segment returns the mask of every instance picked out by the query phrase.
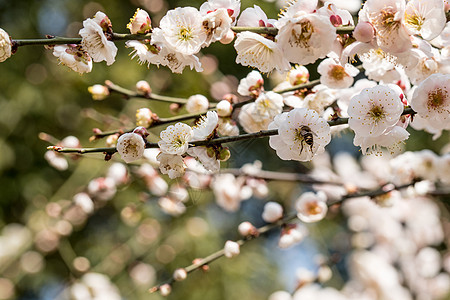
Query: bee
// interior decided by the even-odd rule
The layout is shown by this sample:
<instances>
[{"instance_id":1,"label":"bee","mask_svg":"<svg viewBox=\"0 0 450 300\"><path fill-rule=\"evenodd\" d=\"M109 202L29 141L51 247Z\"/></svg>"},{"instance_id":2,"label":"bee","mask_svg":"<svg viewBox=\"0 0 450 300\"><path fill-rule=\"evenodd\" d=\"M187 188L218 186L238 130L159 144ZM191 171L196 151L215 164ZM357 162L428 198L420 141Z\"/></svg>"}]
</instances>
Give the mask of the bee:
<instances>
[{"instance_id":1,"label":"bee","mask_svg":"<svg viewBox=\"0 0 450 300\"><path fill-rule=\"evenodd\" d=\"M304 147L304 143L306 143L310 148L311 153L312 151L312 147L314 143L314 136L318 136L308 127L309 126L303 125L300 127L299 134L302 138L301 144L301 148L300 153L302 153Z\"/></svg>"}]
</instances>

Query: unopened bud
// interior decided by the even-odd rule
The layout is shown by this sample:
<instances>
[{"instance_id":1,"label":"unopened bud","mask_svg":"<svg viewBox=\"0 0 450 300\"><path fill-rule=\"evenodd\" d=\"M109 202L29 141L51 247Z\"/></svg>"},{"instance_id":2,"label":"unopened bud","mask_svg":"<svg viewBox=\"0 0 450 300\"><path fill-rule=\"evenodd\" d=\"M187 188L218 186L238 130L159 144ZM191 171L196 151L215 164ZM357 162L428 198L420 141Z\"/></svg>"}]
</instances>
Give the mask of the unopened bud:
<instances>
[{"instance_id":1,"label":"unopened bud","mask_svg":"<svg viewBox=\"0 0 450 300\"><path fill-rule=\"evenodd\" d=\"M149 134L146 128L142 126L138 126L140 127L136 127L133 131L133 133L139 134L140 135L145 139Z\"/></svg>"},{"instance_id":2,"label":"unopened bud","mask_svg":"<svg viewBox=\"0 0 450 300\"><path fill-rule=\"evenodd\" d=\"M356 40L360 42L366 43L370 42L374 38L375 34L373 26L368 22L359 22L356 26L353 32L353 35Z\"/></svg>"},{"instance_id":3,"label":"unopened bud","mask_svg":"<svg viewBox=\"0 0 450 300\"><path fill-rule=\"evenodd\" d=\"M226 242L224 248L224 254L227 258L231 258L236 256L239 255L240 251L240 247L239 244L233 241L230 240Z\"/></svg>"},{"instance_id":4,"label":"unopened bud","mask_svg":"<svg viewBox=\"0 0 450 300\"><path fill-rule=\"evenodd\" d=\"M106 98L110 93L109 94L109 89L105 86L99 84L96 84L87 88L90 94L91 93L93 99L96 100L102 100Z\"/></svg>"},{"instance_id":5,"label":"unopened bud","mask_svg":"<svg viewBox=\"0 0 450 300\"><path fill-rule=\"evenodd\" d=\"M241 235L245 237L250 236L256 236L258 235L258 231L256 227L249 222L245 221L247 222L242 222L238 227L238 231Z\"/></svg>"},{"instance_id":6,"label":"unopened bud","mask_svg":"<svg viewBox=\"0 0 450 300\"><path fill-rule=\"evenodd\" d=\"M109 135L106 139L106 143L107 147L114 147L116 146L119 135L117 134L112 134L114 135Z\"/></svg>"},{"instance_id":7,"label":"unopened bud","mask_svg":"<svg viewBox=\"0 0 450 300\"><path fill-rule=\"evenodd\" d=\"M230 29L220 40L220 43L224 44L227 45L225 44L230 44L233 40L235 36L234 32Z\"/></svg>"},{"instance_id":8,"label":"unopened bud","mask_svg":"<svg viewBox=\"0 0 450 300\"><path fill-rule=\"evenodd\" d=\"M222 161L226 161L231 157L231 153L228 148L222 148L219 152L217 156L216 156L218 160Z\"/></svg>"},{"instance_id":9,"label":"unopened bud","mask_svg":"<svg viewBox=\"0 0 450 300\"><path fill-rule=\"evenodd\" d=\"M228 93L230 94L226 94L221 98L224 100L226 100L233 104L233 103L237 103L238 101L238 97L234 94Z\"/></svg>"},{"instance_id":10,"label":"unopened bud","mask_svg":"<svg viewBox=\"0 0 450 300\"><path fill-rule=\"evenodd\" d=\"M164 284L162 285L161 285L159 289L162 296L168 296L171 292L172 289L170 285L168 284Z\"/></svg>"},{"instance_id":11,"label":"unopened bud","mask_svg":"<svg viewBox=\"0 0 450 300\"><path fill-rule=\"evenodd\" d=\"M182 281L186 279L187 277L187 273L185 269L183 268L178 268L180 269L176 269L173 274L173 279L176 281Z\"/></svg>"},{"instance_id":12,"label":"unopened bud","mask_svg":"<svg viewBox=\"0 0 450 300\"><path fill-rule=\"evenodd\" d=\"M148 82L144 80L143 80L136 82L136 88L138 92L139 93L145 96L149 96L151 94L152 90Z\"/></svg>"},{"instance_id":13,"label":"unopened bud","mask_svg":"<svg viewBox=\"0 0 450 300\"><path fill-rule=\"evenodd\" d=\"M181 104L176 103L172 103L169 105L169 109L171 113L176 114L179 110L181 106L179 105Z\"/></svg>"},{"instance_id":14,"label":"unopened bud","mask_svg":"<svg viewBox=\"0 0 450 300\"><path fill-rule=\"evenodd\" d=\"M147 108L141 108L136 111L136 125L138 126L142 126L146 128L148 128L153 122L153 114L151 110Z\"/></svg>"},{"instance_id":15,"label":"unopened bud","mask_svg":"<svg viewBox=\"0 0 450 300\"><path fill-rule=\"evenodd\" d=\"M0 28L0 62L2 62L9 58L12 54L12 45L11 40L7 32Z\"/></svg>"},{"instance_id":16,"label":"unopened bud","mask_svg":"<svg viewBox=\"0 0 450 300\"><path fill-rule=\"evenodd\" d=\"M220 117L226 117L231 115L233 108L230 102L226 100L221 100L217 105L216 107L217 113Z\"/></svg>"}]
</instances>

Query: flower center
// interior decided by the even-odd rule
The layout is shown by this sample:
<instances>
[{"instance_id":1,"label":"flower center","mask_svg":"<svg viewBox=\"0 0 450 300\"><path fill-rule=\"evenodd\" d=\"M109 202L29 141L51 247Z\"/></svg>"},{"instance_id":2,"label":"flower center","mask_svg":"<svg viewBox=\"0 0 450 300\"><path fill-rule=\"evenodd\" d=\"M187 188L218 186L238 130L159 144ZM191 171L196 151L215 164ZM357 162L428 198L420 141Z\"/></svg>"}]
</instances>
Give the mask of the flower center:
<instances>
[{"instance_id":1,"label":"flower center","mask_svg":"<svg viewBox=\"0 0 450 300\"><path fill-rule=\"evenodd\" d=\"M377 34L380 36L384 36L388 35L393 31L394 31L400 27L400 21L396 20L395 17L396 11L391 7L386 7L379 12L380 13L376 12L372 13L371 17L372 21L372 23L375 27L379 33Z\"/></svg>"},{"instance_id":2,"label":"flower center","mask_svg":"<svg viewBox=\"0 0 450 300\"><path fill-rule=\"evenodd\" d=\"M415 14L405 14L405 23L412 27L419 31L420 31L423 25L425 20L422 16Z\"/></svg>"},{"instance_id":3,"label":"flower center","mask_svg":"<svg viewBox=\"0 0 450 300\"><path fill-rule=\"evenodd\" d=\"M300 24L296 24L293 28L292 31L292 35L295 39L294 43L298 46L306 47L311 37L314 32L314 28L310 21L305 21Z\"/></svg>"},{"instance_id":4,"label":"flower center","mask_svg":"<svg viewBox=\"0 0 450 300\"><path fill-rule=\"evenodd\" d=\"M428 94L428 99L427 104L429 108L437 110L437 109L442 108L447 99L447 91L442 89L443 88L438 88Z\"/></svg>"},{"instance_id":5,"label":"flower center","mask_svg":"<svg viewBox=\"0 0 450 300\"><path fill-rule=\"evenodd\" d=\"M320 214L322 210L321 208L316 201L314 201L306 203L306 211L308 215L315 215Z\"/></svg>"},{"instance_id":6,"label":"flower center","mask_svg":"<svg viewBox=\"0 0 450 300\"><path fill-rule=\"evenodd\" d=\"M192 31L191 29L186 27L182 27L179 32L178 35L180 40L184 41L188 41L192 39L193 36Z\"/></svg>"},{"instance_id":7,"label":"flower center","mask_svg":"<svg viewBox=\"0 0 450 300\"><path fill-rule=\"evenodd\" d=\"M382 106L375 106L369 111L369 115L376 121L380 121L379 120L383 119L385 114Z\"/></svg>"},{"instance_id":8,"label":"flower center","mask_svg":"<svg viewBox=\"0 0 450 300\"><path fill-rule=\"evenodd\" d=\"M334 65L328 73L328 75L338 81L343 80L346 76L345 68L341 66L337 65Z\"/></svg>"}]
</instances>

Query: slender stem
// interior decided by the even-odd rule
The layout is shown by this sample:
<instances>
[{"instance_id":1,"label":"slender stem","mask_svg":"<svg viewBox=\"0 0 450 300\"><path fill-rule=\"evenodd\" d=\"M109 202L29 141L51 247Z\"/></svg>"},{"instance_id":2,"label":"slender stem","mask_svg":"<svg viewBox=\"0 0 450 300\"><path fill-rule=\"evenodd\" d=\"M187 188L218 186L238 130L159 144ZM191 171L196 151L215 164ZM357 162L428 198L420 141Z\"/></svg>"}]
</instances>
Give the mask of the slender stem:
<instances>
[{"instance_id":1,"label":"slender stem","mask_svg":"<svg viewBox=\"0 0 450 300\"><path fill-rule=\"evenodd\" d=\"M289 181L300 182L310 184L324 184L339 185L343 185L340 182L324 181L317 180L306 174L291 173L285 172L280 172L263 170L259 170L254 173L249 173L245 172L241 169L233 168L226 169L221 169L219 173L228 173L232 174L236 176L241 176L241 175L258 179L282 181Z\"/></svg>"},{"instance_id":2,"label":"slender stem","mask_svg":"<svg viewBox=\"0 0 450 300\"><path fill-rule=\"evenodd\" d=\"M262 235L268 232L273 229L277 228L286 224L296 219L298 214L293 213L286 216L282 219L276 222L268 224L257 229L257 234L250 235L235 242L242 246L249 241L253 240ZM376 190L362 193L356 193L345 195L340 199L331 203L328 203L328 206L330 206L341 203L347 199L352 198L363 197L367 196L370 197L374 197L389 193L394 190L398 190L406 188L413 185L415 182L410 183L398 186L394 186L389 189L383 189L383 187ZM223 248L198 261L197 262L186 267L184 269L188 274L224 256L224 250ZM152 293L158 291L163 284L167 284L172 285L176 281L172 278L163 283L148 290Z\"/></svg>"},{"instance_id":3,"label":"slender stem","mask_svg":"<svg viewBox=\"0 0 450 300\"><path fill-rule=\"evenodd\" d=\"M188 100L185 98L172 97L159 95L153 93L147 94L149 95L140 94L134 91L127 89L115 84L109 80L105 81L106 88L107 86L109 90L110 91L115 92L123 95L127 98L141 98L158 101L165 102L182 104L186 104Z\"/></svg>"},{"instance_id":4,"label":"slender stem","mask_svg":"<svg viewBox=\"0 0 450 300\"><path fill-rule=\"evenodd\" d=\"M48 45L71 44L81 44L81 38L74 38L60 37L56 36L54 37L50 37L46 39L21 39L13 40L14 45L18 46L41 45ZM151 38L151 34L141 35L143 34L132 34L114 33L112 39L113 41L134 40L142 40Z\"/></svg>"},{"instance_id":5,"label":"slender stem","mask_svg":"<svg viewBox=\"0 0 450 300\"><path fill-rule=\"evenodd\" d=\"M278 129L272 129L270 130L263 130L258 132L242 134L243 135L221 137L209 140L193 142L189 143L189 147L204 146L208 146L251 139L264 137L276 135L278 134ZM117 149L113 147L105 148L65 148L54 146L50 146L46 149L62 153L78 153L82 154L87 153L98 152L115 153ZM193 118L197 115L194 114L192 115L186 115L178 117L168 118L163 121L167 123ZM348 123L348 118L336 118L338 119L328 121L328 125L333 126L340 125ZM411 114L415 114L411 107L407 107L401 115ZM147 143L145 148L159 148L158 143ZM115 130L114 132L110 132L100 133L103 135L118 133ZM161 121L158 125L164 124ZM130 131L125 131L123 132L132 132Z\"/></svg>"},{"instance_id":6,"label":"slender stem","mask_svg":"<svg viewBox=\"0 0 450 300\"><path fill-rule=\"evenodd\" d=\"M81 38L72 38L55 36L44 39L16 39L12 41L16 47L22 46L37 45L47 45L70 44L77 44L81 43ZM232 27L231 29L236 32L251 31L260 34L264 34L275 35L278 33L278 29L274 27ZM112 37L112 41L135 40L143 40L151 38L151 34L134 34L114 33ZM350 33L354 30L354 26L340 26L335 29L338 34Z\"/></svg>"}]
</instances>

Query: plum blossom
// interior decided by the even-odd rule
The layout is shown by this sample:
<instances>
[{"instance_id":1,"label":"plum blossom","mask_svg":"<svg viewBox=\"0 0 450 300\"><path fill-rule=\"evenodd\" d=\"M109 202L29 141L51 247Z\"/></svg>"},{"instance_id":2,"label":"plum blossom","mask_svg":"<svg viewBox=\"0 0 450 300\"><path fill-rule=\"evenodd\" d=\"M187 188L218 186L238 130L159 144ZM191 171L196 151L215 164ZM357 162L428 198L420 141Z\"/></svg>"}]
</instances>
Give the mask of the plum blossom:
<instances>
[{"instance_id":1,"label":"plum blossom","mask_svg":"<svg viewBox=\"0 0 450 300\"><path fill-rule=\"evenodd\" d=\"M450 74L433 74L423 81L415 90L411 99L411 106L418 115L429 121L431 126L438 128L445 129L449 127L448 122L450 114Z\"/></svg>"},{"instance_id":2,"label":"plum blossom","mask_svg":"<svg viewBox=\"0 0 450 300\"><path fill-rule=\"evenodd\" d=\"M237 89L238 93L243 96L253 96L258 97L259 95L264 89L263 84L264 86L264 80L260 73L257 71L251 71L246 77L241 79Z\"/></svg>"},{"instance_id":3,"label":"plum blossom","mask_svg":"<svg viewBox=\"0 0 450 300\"><path fill-rule=\"evenodd\" d=\"M363 9L359 13L359 22L370 22L375 29L377 45L386 52L395 53L403 52L411 48L412 46L409 35L403 21L405 10L405 1L391 0L386 0L382 1L376 0L369 0L364 3Z\"/></svg>"},{"instance_id":4,"label":"plum blossom","mask_svg":"<svg viewBox=\"0 0 450 300\"><path fill-rule=\"evenodd\" d=\"M308 235L308 231L307 229L304 225L298 224L287 224L282 230L280 238L278 242L278 246L283 249L288 248L296 244L301 242Z\"/></svg>"},{"instance_id":5,"label":"plum blossom","mask_svg":"<svg viewBox=\"0 0 450 300\"><path fill-rule=\"evenodd\" d=\"M353 83L354 79L353 79L360 71L350 64L346 64L343 66L338 62L334 59L328 58L321 62L318 66L317 71L321 75L320 80L321 83L331 88L341 89L350 87Z\"/></svg>"},{"instance_id":6,"label":"plum blossom","mask_svg":"<svg viewBox=\"0 0 450 300\"><path fill-rule=\"evenodd\" d=\"M240 4L241 6L240 0L211 0L204 2L200 7L200 12L204 15L209 12L212 12L219 9L223 8L227 10L228 14L232 20L231 26L232 25L236 24L237 16L239 15L240 11Z\"/></svg>"},{"instance_id":7,"label":"plum blossom","mask_svg":"<svg viewBox=\"0 0 450 300\"><path fill-rule=\"evenodd\" d=\"M386 132L385 132L378 136L361 136L356 134L353 142L355 146L360 146L363 155L370 154L382 154L381 147L385 147L393 154L401 150L401 146L405 140L409 138L409 133L403 128L399 126L395 126Z\"/></svg>"},{"instance_id":8,"label":"plum blossom","mask_svg":"<svg viewBox=\"0 0 450 300\"><path fill-rule=\"evenodd\" d=\"M95 85L88 87L88 90L94 100L104 100L110 93L108 87L99 84L95 84Z\"/></svg>"},{"instance_id":9,"label":"plum blossom","mask_svg":"<svg viewBox=\"0 0 450 300\"><path fill-rule=\"evenodd\" d=\"M217 102L216 108L218 116L222 117L226 117L230 116L233 110L233 106L232 105L229 101L225 100L221 100L218 104Z\"/></svg>"},{"instance_id":10,"label":"plum blossom","mask_svg":"<svg viewBox=\"0 0 450 300\"><path fill-rule=\"evenodd\" d=\"M403 110L403 105L401 101L401 95L396 91L387 86L379 85L372 88L362 90L360 94L354 96L350 101L348 109L349 120L348 123L350 127L358 136L365 137L371 136L372 137L379 136L398 122Z\"/></svg>"},{"instance_id":11,"label":"plum blossom","mask_svg":"<svg viewBox=\"0 0 450 300\"><path fill-rule=\"evenodd\" d=\"M180 53L184 55L192 55L198 52L206 40L207 35L203 28L202 22L203 18L200 12L196 9L192 7L179 7L168 11L164 17L160 20L160 27L167 43L174 49L175 49Z\"/></svg>"},{"instance_id":12,"label":"plum blossom","mask_svg":"<svg viewBox=\"0 0 450 300\"><path fill-rule=\"evenodd\" d=\"M288 112L277 115L272 123L270 123L268 129L278 129L278 135L271 136L269 140L270 147L274 149L279 157L284 160L310 161L316 155L325 151L324 147L331 141L330 127L326 121L315 111L304 108L296 108Z\"/></svg>"},{"instance_id":13,"label":"plum blossom","mask_svg":"<svg viewBox=\"0 0 450 300\"><path fill-rule=\"evenodd\" d=\"M7 32L0 28L0 62L2 62L9 58L11 56L12 52L12 45L10 37Z\"/></svg>"},{"instance_id":14,"label":"plum blossom","mask_svg":"<svg viewBox=\"0 0 450 300\"><path fill-rule=\"evenodd\" d=\"M270 19L268 19L266 14L265 13L258 5L254 5L254 7L249 7L244 10L241 14L237 23L237 26L244 27L273 27L276 20Z\"/></svg>"},{"instance_id":15,"label":"plum blossom","mask_svg":"<svg viewBox=\"0 0 450 300\"><path fill-rule=\"evenodd\" d=\"M229 15L227 10L224 8L219 8L219 9L205 13L207 14L203 16L203 24L202 22L203 27L206 32L207 36L205 41L202 47L207 47L213 42L220 40L226 37L231 27L232 20Z\"/></svg>"},{"instance_id":16,"label":"plum blossom","mask_svg":"<svg viewBox=\"0 0 450 300\"><path fill-rule=\"evenodd\" d=\"M202 116L202 117L198 123L193 127L193 134L192 141L202 141L207 139L211 137L213 134L217 126L218 122L218 117L217 113L213 111L208 111L210 112L207 112L206 116Z\"/></svg>"},{"instance_id":17,"label":"plum blossom","mask_svg":"<svg viewBox=\"0 0 450 300\"><path fill-rule=\"evenodd\" d=\"M275 24L279 31L276 37L277 44L280 45L287 60L293 63L304 64L314 63L317 59L325 57L329 53L336 38L336 30L327 17L314 13L306 14L299 12L296 17L290 18L283 18ZM302 3L310 1L298 1Z\"/></svg>"},{"instance_id":18,"label":"plum blossom","mask_svg":"<svg viewBox=\"0 0 450 300\"><path fill-rule=\"evenodd\" d=\"M430 0L426 1L414 0L410 0L406 5L404 15L405 13L404 22L405 26L410 33L411 34L419 35L426 40L430 40L438 36L442 31L446 23L446 18L444 8L444 1L440 0Z\"/></svg>"},{"instance_id":19,"label":"plum blossom","mask_svg":"<svg viewBox=\"0 0 450 300\"><path fill-rule=\"evenodd\" d=\"M316 193L310 192L306 192L301 195L296 202L295 206L298 213L298 218L304 222L310 223L311 222L316 222L322 220L325 216L327 212L328 208L327 203L326 204L327 199L325 193L321 192Z\"/></svg>"},{"instance_id":20,"label":"plum blossom","mask_svg":"<svg viewBox=\"0 0 450 300\"><path fill-rule=\"evenodd\" d=\"M290 65L279 45L271 40L253 32L246 31L237 34L237 38L234 44L237 53L236 62L241 64L244 66L249 66L257 68L260 71L264 73L270 73L275 69L281 72L285 72L290 69Z\"/></svg>"},{"instance_id":21,"label":"plum blossom","mask_svg":"<svg viewBox=\"0 0 450 300\"><path fill-rule=\"evenodd\" d=\"M167 154L162 152L158 154L157 159L160 163L159 168L162 174L166 174L169 175L169 178L174 179L182 176L185 172L186 166L181 155L171 154Z\"/></svg>"},{"instance_id":22,"label":"plum blossom","mask_svg":"<svg viewBox=\"0 0 450 300\"><path fill-rule=\"evenodd\" d=\"M139 134L132 132L130 133L126 133L121 135L118 140L116 148L118 152L126 163L132 162L142 158L145 147L145 142L143 137Z\"/></svg>"},{"instance_id":23,"label":"plum blossom","mask_svg":"<svg viewBox=\"0 0 450 300\"><path fill-rule=\"evenodd\" d=\"M83 23L83 28L79 32L82 38L81 44L83 48L92 58L94 62L100 62L104 60L106 61L107 65L113 64L118 50L113 41L110 41L106 35L112 34L112 26L108 17L103 13L99 11L95 15L93 19L87 18Z\"/></svg>"},{"instance_id":24,"label":"plum blossom","mask_svg":"<svg viewBox=\"0 0 450 300\"><path fill-rule=\"evenodd\" d=\"M53 55L58 58L61 64L65 65L75 71L81 74L91 72L92 68L92 60L88 53L82 49L80 45L75 45L70 44L66 45L55 45L53 49Z\"/></svg>"},{"instance_id":25,"label":"plum blossom","mask_svg":"<svg viewBox=\"0 0 450 300\"><path fill-rule=\"evenodd\" d=\"M141 108L136 111L136 125L148 128L153 122L153 114L151 110L147 108Z\"/></svg>"},{"instance_id":26,"label":"plum blossom","mask_svg":"<svg viewBox=\"0 0 450 300\"><path fill-rule=\"evenodd\" d=\"M158 142L161 152L168 154L175 154L180 155L186 152L188 148L188 143L192 140L193 136L193 131L191 127L186 124L182 123L176 123L175 125L171 125L166 128L166 130L162 131L160 134L161 141Z\"/></svg>"},{"instance_id":27,"label":"plum blossom","mask_svg":"<svg viewBox=\"0 0 450 300\"><path fill-rule=\"evenodd\" d=\"M128 24L127 23L127 28L129 29L132 34L143 34L147 33L151 31L151 20L148 14L145 10L138 8Z\"/></svg>"}]
</instances>

